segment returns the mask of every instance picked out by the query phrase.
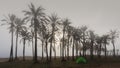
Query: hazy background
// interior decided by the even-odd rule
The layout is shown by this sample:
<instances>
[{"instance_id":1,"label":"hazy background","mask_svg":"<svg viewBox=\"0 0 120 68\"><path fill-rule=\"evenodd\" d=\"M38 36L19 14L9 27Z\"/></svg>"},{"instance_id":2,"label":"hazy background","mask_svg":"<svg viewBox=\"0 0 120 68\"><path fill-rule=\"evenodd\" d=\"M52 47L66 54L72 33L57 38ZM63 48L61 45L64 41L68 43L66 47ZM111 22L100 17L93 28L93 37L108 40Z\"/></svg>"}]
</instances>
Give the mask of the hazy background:
<instances>
[{"instance_id":1,"label":"hazy background","mask_svg":"<svg viewBox=\"0 0 120 68\"><path fill-rule=\"evenodd\" d=\"M6 15L7 16L10 12L11 14L13 13L20 17L24 17L24 13L21 11L29 9L28 8L28 4L32 3L31 2L36 6L40 6L40 5L46 9L45 11L48 15L54 12L58 14L61 18L66 18L66 17L70 19L72 23L73 26L79 26L86 25L91 29L95 31L95 33L99 34L100 35L107 33L111 29L115 29L120 30L120 0L0 0L0 20L4 19L4 15ZM0 26L0 57L9 57L10 46L11 40L10 34L9 34L6 26ZM26 45L26 55L30 56L31 54L32 56L31 46ZM19 45L18 48L18 56L22 56L22 45ZM116 40L116 49L120 49L119 43L120 39L119 38L117 42ZM41 55L41 50L40 45L42 44L38 44L38 54ZM111 45L107 47L110 49L112 48L112 45ZM0 23L2 23L1 20Z\"/></svg>"}]
</instances>

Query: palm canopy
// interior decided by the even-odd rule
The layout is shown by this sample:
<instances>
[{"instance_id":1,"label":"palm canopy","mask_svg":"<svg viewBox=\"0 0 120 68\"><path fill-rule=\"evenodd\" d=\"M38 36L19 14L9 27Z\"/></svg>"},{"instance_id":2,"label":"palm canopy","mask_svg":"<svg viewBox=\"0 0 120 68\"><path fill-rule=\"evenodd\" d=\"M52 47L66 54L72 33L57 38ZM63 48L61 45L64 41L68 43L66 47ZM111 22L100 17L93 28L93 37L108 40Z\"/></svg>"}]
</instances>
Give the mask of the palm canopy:
<instances>
[{"instance_id":1,"label":"palm canopy","mask_svg":"<svg viewBox=\"0 0 120 68\"><path fill-rule=\"evenodd\" d=\"M51 39L49 40L55 40L55 32L58 31L59 27L60 24L61 26L60 19L57 15L57 14L54 13L49 16L48 17L47 21L49 22L52 29L50 30L51 32L50 31L51 36L50 34L51 38L50 36Z\"/></svg>"},{"instance_id":2,"label":"palm canopy","mask_svg":"<svg viewBox=\"0 0 120 68\"><path fill-rule=\"evenodd\" d=\"M89 30L89 38L92 42L93 41L95 40L95 36L94 31L90 30Z\"/></svg>"},{"instance_id":3,"label":"palm canopy","mask_svg":"<svg viewBox=\"0 0 120 68\"><path fill-rule=\"evenodd\" d=\"M44 8L40 6L38 8L34 8L36 7L31 3L31 5L28 5L28 6L30 10L28 11L24 10L23 12L25 13L26 18L24 18L28 21L26 22L30 21L31 23L30 27L31 26L35 25L34 24L34 20L35 21L34 19L38 19L36 20L39 21L40 18L45 16L45 13L42 11L45 10ZM37 24L39 24L39 22L35 22Z\"/></svg>"},{"instance_id":4,"label":"palm canopy","mask_svg":"<svg viewBox=\"0 0 120 68\"><path fill-rule=\"evenodd\" d=\"M47 31L48 33L49 31L48 27L49 29L48 19L46 17L42 17L44 18L41 18L41 24L39 25L39 29L38 33L40 37L44 37Z\"/></svg>"},{"instance_id":5,"label":"palm canopy","mask_svg":"<svg viewBox=\"0 0 120 68\"><path fill-rule=\"evenodd\" d=\"M101 36L96 36L95 40L97 44L101 44L103 39Z\"/></svg>"},{"instance_id":6,"label":"palm canopy","mask_svg":"<svg viewBox=\"0 0 120 68\"><path fill-rule=\"evenodd\" d=\"M16 15L12 14L8 14L8 17L5 16L5 17L6 18L1 21L6 22L1 24L2 25L8 25L9 27L8 26L9 32L13 32L15 30L14 27L15 27Z\"/></svg>"},{"instance_id":7,"label":"palm canopy","mask_svg":"<svg viewBox=\"0 0 120 68\"><path fill-rule=\"evenodd\" d=\"M72 36L74 29L74 27L70 26L68 26L68 35L69 37Z\"/></svg>"},{"instance_id":8,"label":"palm canopy","mask_svg":"<svg viewBox=\"0 0 120 68\"><path fill-rule=\"evenodd\" d=\"M69 19L68 18L64 18L66 19L63 19L63 26L65 26L65 27L70 25L71 23Z\"/></svg>"},{"instance_id":9,"label":"palm canopy","mask_svg":"<svg viewBox=\"0 0 120 68\"><path fill-rule=\"evenodd\" d=\"M78 28L74 28L73 32L73 36L75 40L80 41L81 41L82 33L80 29Z\"/></svg>"},{"instance_id":10,"label":"palm canopy","mask_svg":"<svg viewBox=\"0 0 120 68\"><path fill-rule=\"evenodd\" d=\"M108 34L106 34L102 36L103 40L102 42L105 44L109 44L110 38Z\"/></svg>"},{"instance_id":11,"label":"palm canopy","mask_svg":"<svg viewBox=\"0 0 120 68\"><path fill-rule=\"evenodd\" d=\"M57 28L57 25L60 24L60 19L57 15L57 14L54 13L49 16L48 17L48 21L51 25L53 28Z\"/></svg>"},{"instance_id":12,"label":"palm canopy","mask_svg":"<svg viewBox=\"0 0 120 68\"><path fill-rule=\"evenodd\" d=\"M24 19L16 18L15 23L15 27L17 33L18 31L18 34L21 30L26 29L26 28L25 24Z\"/></svg>"},{"instance_id":13,"label":"palm canopy","mask_svg":"<svg viewBox=\"0 0 120 68\"><path fill-rule=\"evenodd\" d=\"M82 32L84 32L89 28L86 26L82 26L81 29Z\"/></svg>"},{"instance_id":14,"label":"palm canopy","mask_svg":"<svg viewBox=\"0 0 120 68\"><path fill-rule=\"evenodd\" d=\"M31 37L30 39L30 32L29 32L26 30L22 30L20 33L21 38L22 36L21 40L25 40L26 42L26 40L30 41Z\"/></svg>"},{"instance_id":15,"label":"palm canopy","mask_svg":"<svg viewBox=\"0 0 120 68\"><path fill-rule=\"evenodd\" d=\"M110 30L110 36L111 42L114 42L117 37L118 39L119 35L118 33L117 30Z\"/></svg>"},{"instance_id":16,"label":"palm canopy","mask_svg":"<svg viewBox=\"0 0 120 68\"><path fill-rule=\"evenodd\" d=\"M81 42L84 43L86 42L84 41L88 39L88 27L87 26L83 26L80 28L81 34L82 32L81 37Z\"/></svg>"},{"instance_id":17,"label":"palm canopy","mask_svg":"<svg viewBox=\"0 0 120 68\"><path fill-rule=\"evenodd\" d=\"M64 31L68 31L69 26L71 23L69 19L67 18L65 18L65 20L64 18L62 22L63 28Z\"/></svg>"}]
</instances>

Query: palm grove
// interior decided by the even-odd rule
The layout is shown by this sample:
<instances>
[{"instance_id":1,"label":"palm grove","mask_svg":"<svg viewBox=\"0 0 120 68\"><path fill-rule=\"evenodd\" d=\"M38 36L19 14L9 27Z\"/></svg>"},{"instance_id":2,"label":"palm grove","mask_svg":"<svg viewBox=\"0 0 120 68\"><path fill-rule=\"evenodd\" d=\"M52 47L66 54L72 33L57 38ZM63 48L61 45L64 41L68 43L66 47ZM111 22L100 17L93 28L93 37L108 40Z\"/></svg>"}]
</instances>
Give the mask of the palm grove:
<instances>
[{"instance_id":1,"label":"palm grove","mask_svg":"<svg viewBox=\"0 0 120 68\"><path fill-rule=\"evenodd\" d=\"M93 30L88 29L88 27L87 26L75 27L71 26L71 23L69 19L68 18L62 19L57 16L58 15L54 13L50 15L45 14L44 10L45 10L44 8L40 6L36 8L32 3L28 6L29 8L29 10L24 10L23 12L25 17L22 19L13 14L10 14L1 21L3 21L1 25L7 25L9 29L10 35L11 33L11 44L9 61L13 61L18 59L17 54L18 47L19 43L18 39L22 39L19 41L22 42L23 46L23 60L25 60L25 52L26 42L28 42L32 47L33 62L38 62L37 47L38 49L38 41L40 41L41 42L42 50L41 49L42 57L40 58L44 58L44 54L46 54L46 56L45 56L47 61L51 61L52 59L52 53L54 53L54 57L56 58L56 50L57 50L55 46L59 46L60 50L60 56L62 61L71 59L73 60L79 56L83 56L90 55L90 58L93 59L96 54L100 59L102 54L103 55L106 57L107 57L107 51L108 53L107 46L107 45L112 44L113 46L113 51L112 49L113 54L111 55L116 56L115 42L117 37L118 37L118 32L115 30L110 30L109 33L100 36L97 34L95 34ZM16 43L15 48L15 59L13 56L13 44L14 38L13 40L14 34L16 39L15 38ZM70 52L72 55L72 57L70 57ZM59 44L56 43L60 42L59 43Z\"/></svg>"}]
</instances>

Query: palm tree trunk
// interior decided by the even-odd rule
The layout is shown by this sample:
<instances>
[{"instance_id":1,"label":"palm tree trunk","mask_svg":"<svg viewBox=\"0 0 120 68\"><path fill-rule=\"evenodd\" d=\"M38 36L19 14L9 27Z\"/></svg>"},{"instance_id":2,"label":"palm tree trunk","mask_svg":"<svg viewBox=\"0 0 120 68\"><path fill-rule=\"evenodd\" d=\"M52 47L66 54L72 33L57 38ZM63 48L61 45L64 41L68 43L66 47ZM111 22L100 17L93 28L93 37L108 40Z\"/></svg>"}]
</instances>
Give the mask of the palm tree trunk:
<instances>
[{"instance_id":1,"label":"palm tree trunk","mask_svg":"<svg viewBox=\"0 0 120 68\"><path fill-rule=\"evenodd\" d=\"M67 58L69 61L69 44L67 47Z\"/></svg>"},{"instance_id":2,"label":"palm tree trunk","mask_svg":"<svg viewBox=\"0 0 120 68\"><path fill-rule=\"evenodd\" d=\"M56 48L53 49L55 49L54 54L54 59L56 59ZM55 46L55 39L54 41L54 48Z\"/></svg>"},{"instance_id":3,"label":"palm tree trunk","mask_svg":"<svg viewBox=\"0 0 120 68\"><path fill-rule=\"evenodd\" d=\"M107 52L106 54L107 50L106 45L105 43L105 58L107 54Z\"/></svg>"},{"instance_id":4,"label":"palm tree trunk","mask_svg":"<svg viewBox=\"0 0 120 68\"><path fill-rule=\"evenodd\" d=\"M78 42L76 40L76 59L78 56Z\"/></svg>"},{"instance_id":5,"label":"palm tree trunk","mask_svg":"<svg viewBox=\"0 0 120 68\"><path fill-rule=\"evenodd\" d=\"M85 56L85 49L86 51L85 42L85 33L83 33L83 56Z\"/></svg>"},{"instance_id":6,"label":"palm tree trunk","mask_svg":"<svg viewBox=\"0 0 120 68\"><path fill-rule=\"evenodd\" d=\"M53 39L54 35L53 37L54 33L54 26L52 26L52 34L50 46L50 60L51 62L52 52L52 47Z\"/></svg>"},{"instance_id":7,"label":"palm tree trunk","mask_svg":"<svg viewBox=\"0 0 120 68\"><path fill-rule=\"evenodd\" d=\"M91 59L93 59L93 41L91 41L91 45L90 52Z\"/></svg>"},{"instance_id":8,"label":"palm tree trunk","mask_svg":"<svg viewBox=\"0 0 120 68\"><path fill-rule=\"evenodd\" d=\"M18 42L18 32L17 30L16 39L16 47L15 56L15 60L19 59L17 58L17 54Z\"/></svg>"},{"instance_id":9,"label":"palm tree trunk","mask_svg":"<svg viewBox=\"0 0 120 68\"><path fill-rule=\"evenodd\" d=\"M44 41L42 39L42 60L44 56L43 52L43 49Z\"/></svg>"},{"instance_id":10,"label":"palm tree trunk","mask_svg":"<svg viewBox=\"0 0 120 68\"><path fill-rule=\"evenodd\" d=\"M34 52L35 54L34 49L33 38L32 36L32 48L33 60L35 59L34 56L35 56Z\"/></svg>"},{"instance_id":11,"label":"palm tree trunk","mask_svg":"<svg viewBox=\"0 0 120 68\"><path fill-rule=\"evenodd\" d=\"M62 45L62 61L64 61L64 45Z\"/></svg>"},{"instance_id":12,"label":"palm tree trunk","mask_svg":"<svg viewBox=\"0 0 120 68\"><path fill-rule=\"evenodd\" d=\"M66 47L64 51L65 51L65 59L66 57L67 52L66 54L67 51L66 50Z\"/></svg>"},{"instance_id":13,"label":"palm tree trunk","mask_svg":"<svg viewBox=\"0 0 120 68\"><path fill-rule=\"evenodd\" d=\"M62 55L62 46L60 42L60 58Z\"/></svg>"},{"instance_id":14,"label":"palm tree trunk","mask_svg":"<svg viewBox=\"0 0 120 68\"><path fill-rule=\"evenodd\" d=\"M46 50L47 62L48 60L48 49L47 38L46 40Z\"/></svg>"},{"instance_id":15,"label":"palm tree trunk","mask_svg":"<svg viewBox=\"0 0 120 68\"><path fill-rule=\"evenodd\" d=\"M11 37L11 46L10 55L9 62L13 61L13 32L12 30Z\"/></svg>"},{"instance_id":16,"label":"palm tree trunk","mask_svg":"<svg viewBox=\"0 0 120 68\"><path fill-rule=\"evenodd\" d=\"M68 36L68 40L67 51L67 58L69 61L69 38Z\"/></svg>"},{"instance_id":17,"label":"palm tree trunk","mask_svg":"<svg viewBox=\"0 0 120 68\"><path fill-rule=\"evenodd\" d=\"M35 23L38 23L37 19L35 17L34 22L34 26L35 38L35 63L39 62L38 61L37 56L37 24Z\"/></svg>"},{"instance_id":18,"label":"palm tree trunk","mask_svg":"<svg viewBox=\"0 0 120 68\"><path fill-rule=\"evenodd\" d=\"M100 43L98 55L99 58L101 58L101 43Z\"/></svg>"},{"instance_id":19,"label":"palm tree trunk","mask_svg":"<svg viewBox=\"0 0 120 68\"><path fill-rule=\"evenodd\" d=\"M74 60L74 44L75 40L73 38L73 42L72 53L72 60Z\"/></svg>"},{"instance_id":20,"label":"palm tree trunk","mask_svg":"<svg viewBox=\"0 0 120 68\"><path fill-rule=\"evenodd\" d=\"M63 28L63 37L62 44L63 42L62 47L62 61L66 60L64 58L64 45L65 47L64 40L64 36L65 32Z\"/></svg>"},{"instance_id":21,"label":"palm tree trunk","mask_svg":"<svg viewBox=\"0 0 120 68\"><path fill-rule=\"evenodd\" d=\"M50 43L50 61L51 61L51 56L52 56L52 42ZM52 41L52 40L51 40Z\"/></svg>"},{"instance_id":22,"label":"palm tree trunk","mask_svg":"<svg viewBox=\"0 0 120 68\"><path fill-rule=\"evenodd\" d=\"M82 52L83 56L86 56L86 49L85 42L83 42L83 54Z\"/></svg>"},{"instance_id":23,"label":"palm tree trunk","mask_svg":"<svg viewBox=\"0 0 120 68\"><path fill-rule=\"evenodd\" d=\"M112 45L113 43L113 55L115 58L115 46L113 41Z\"/></svg>"},{"instance_id":24,"label":"palm tree trunk","mask_svg":"<svg viewBox=\"0 0 120 68\"><path fill-rule=\"evenodd\" d=\"M25 61L25 38L23 41L23 61Z\"/></svg>"}]
</instances>

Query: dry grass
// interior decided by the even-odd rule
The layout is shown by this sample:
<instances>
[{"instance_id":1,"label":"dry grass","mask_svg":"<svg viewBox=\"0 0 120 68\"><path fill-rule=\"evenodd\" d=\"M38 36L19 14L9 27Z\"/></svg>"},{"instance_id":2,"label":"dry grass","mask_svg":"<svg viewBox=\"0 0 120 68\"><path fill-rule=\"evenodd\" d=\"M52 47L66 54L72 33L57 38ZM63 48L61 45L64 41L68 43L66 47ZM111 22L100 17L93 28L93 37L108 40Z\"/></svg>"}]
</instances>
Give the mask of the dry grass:
<instances>
[{"instance_id":1,"label":"dry grass","mask_svg":"<svg viewBox=\"0 0 120 68\"><path fill-rule=\"evenodd\" d=\"M120 57L112 58L113 57L104 58L100 59L96 58L93 60L88 59L88 63L86 64L78 64L74 61L70 60L70 61L61 62L60 59L60 58L55 59L57 60L52 60L52 62L47 62L44 60L38 62L40 63L34 64L32 60L28 60L31 58L29 56L29 59L25 61L19 60L20 61L8 62L0 62L0 68L120 68ZM5 58L4 60L6 60Z\"/></svg>"}]
</instances>

